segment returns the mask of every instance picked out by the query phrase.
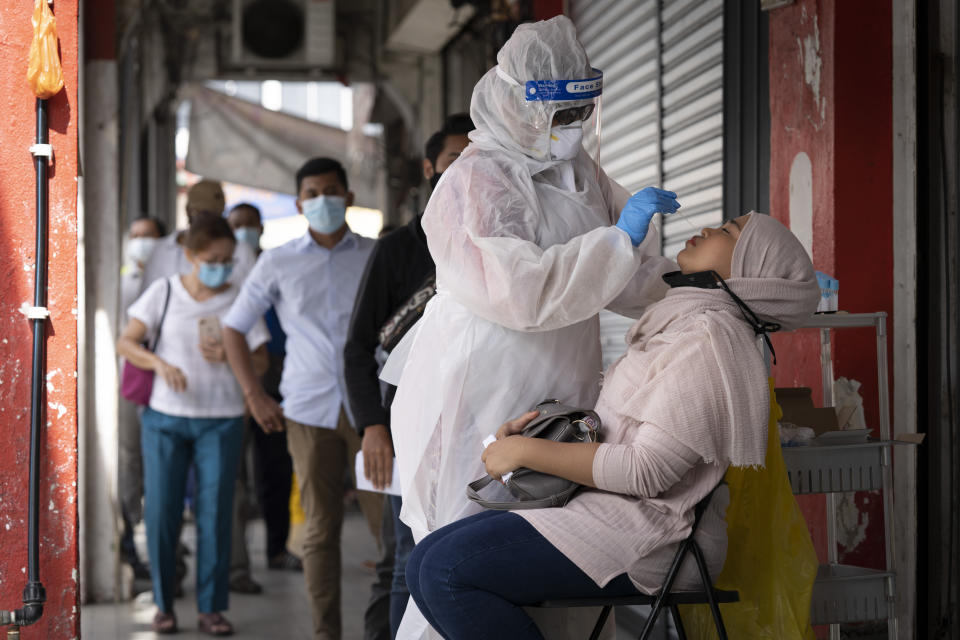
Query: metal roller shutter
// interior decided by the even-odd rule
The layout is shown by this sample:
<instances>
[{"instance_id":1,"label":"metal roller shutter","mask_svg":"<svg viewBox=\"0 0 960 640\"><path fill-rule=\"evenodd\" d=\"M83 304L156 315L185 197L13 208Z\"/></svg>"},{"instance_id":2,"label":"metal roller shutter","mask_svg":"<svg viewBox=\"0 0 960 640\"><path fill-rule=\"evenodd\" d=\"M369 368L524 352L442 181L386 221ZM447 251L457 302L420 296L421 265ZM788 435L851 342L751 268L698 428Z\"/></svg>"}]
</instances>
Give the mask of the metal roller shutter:
<instances>
[{"instance_id":1,"label":"metal roller shutter","mask_svg":"<svg viewBox=\"0 0 960 640\"><path fill-rule=\"evenodd\" d=\"M677 217L668 217L664 225L663 255L674 257L688 237L704 226L722 224L723 91L723 0L569 0L569 13L593 66L604 71L601 162L606 174L632 192L652 184L676 191L683 206ZM601 333L605 368L625 350L624 335L633 321L605 311L601 315ZM587 148L595 142L586 137Z\"/></svg>"},{"instance_id":2,"label":"metal roller shutter","mask_svg":"<svg viewBox=\"0 0 960 640\"><path fill-rule=\"evenodd\" d=\"M632 192L645 186L660 183L660 131L658 37L657 0L573 0L569 5L571 17L593 66L603 71L601 164L610 177ZM625 351L624 337L633 320L604 310L600 318L604 370ZM595 142L587 135L584 141L589 151Z\"/></svg>"},{"instance_id":3,"label":"metal roller shutter","mask_svg":"<svg viewBox=\"0 0 960 640\"><path fill-rule=\"evenodd\" d=\"M610 0L602 1L574 0L570 5L571 15L592 64L604 72L604 90L602 98L602 135L601 162L608 175L631 191L659 182L659 152L660 125L657 0Z\"/></svg>"},{"instance_id":4,"label":"metal roller shutter","mask_svg":"<svg viewBox=\"0 0 960 640\"><path fill-rule=\"evenodd\" d=\"M665 219L663 252L672 257L681 250L685 241L699 228L722 224L723 136L723 0L688 0L663 2L662 19L662 154L664 187L676 192L681 203L680 217L669 216Z\"/></svg>"}]
</instances>

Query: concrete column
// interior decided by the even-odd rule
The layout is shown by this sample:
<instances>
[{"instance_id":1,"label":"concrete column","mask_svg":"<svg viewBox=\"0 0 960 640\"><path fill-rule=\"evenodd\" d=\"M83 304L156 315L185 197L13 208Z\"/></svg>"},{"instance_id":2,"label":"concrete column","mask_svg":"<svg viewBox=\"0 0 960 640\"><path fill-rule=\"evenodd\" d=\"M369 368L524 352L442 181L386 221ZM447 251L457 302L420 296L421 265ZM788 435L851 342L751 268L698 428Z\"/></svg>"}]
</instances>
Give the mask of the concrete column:
<instances>
[{"instance_id":1,"label":"concrete column","mask_svg":"<svg viewBox=\"0 0 960 640\"><path fill-rule=\"evenodd\" d=\"M893 260L894 293L893 342L894 385L892 422L895 434L915 433L917 429L916 310L917 294L917 146L916 7L914 1L894 0L892 4L893 54L893 221L895 238ZM917 447L897 447L894 451L895 516L898 614L900 635L904 638L915 638L917 550Z\"/></svg>"},{"instance_id":2,"label":"concrete column","mask_svg":"<svg viewBox=\"0 0 960 640\"><path fill-rule=\"evenodd\" d=\"M85 54L81 149L84 169L79 261L80 275L79 316L81 328L79 340L80 462L81 535L80 564L83 577L81 597L85 601L111 601L119 597L119 507L117 499L118 375L114 344L117 338L120 255L122 227L119 209L118 164L118 82L114 46L114 0L96 0L85 4Z\"/></svg>"},{"instance_id":3,"label":"concrete column","mask_svg":"<svg viewBox=\"0 0 960 640\"><path fill-rule=\"evenodd\" d=\"M439 55L422 55L420 59L420 73L419 118L420 140L412 140L412 150L421 155L425 140L439 128L447 114L444 112L443 71L442 60Z\"/></svg>"},{"instance_id":4,"label":"concrete column","mask_svg":"<svg viewBox=\"0 0 960 640\"><path fill-rule=\"evenodd\" d=\"M121 147L120 152L121 160L119 164L119 189L124 227L146 211L141 205L141 174L140 170L141 156L141 95L139 78L140 70L140 36L132 36L118 63L120 113L119 136ZM170 223L167 228L173 228L173 218L161 218Z\"/></svg>"}]
</instances>

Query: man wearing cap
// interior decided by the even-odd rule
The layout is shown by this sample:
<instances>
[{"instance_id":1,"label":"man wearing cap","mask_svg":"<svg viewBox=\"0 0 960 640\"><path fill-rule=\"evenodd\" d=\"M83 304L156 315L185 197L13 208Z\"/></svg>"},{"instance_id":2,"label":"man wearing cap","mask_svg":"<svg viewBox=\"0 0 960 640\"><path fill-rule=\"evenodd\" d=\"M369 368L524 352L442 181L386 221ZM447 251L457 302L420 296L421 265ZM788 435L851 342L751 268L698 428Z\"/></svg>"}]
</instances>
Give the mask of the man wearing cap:
<instances>
[{"instance_id":1,"label":"man wearing cap","mask_svg":"<svg viewBox=\"0 0 960 640\"><path fill-rule=\"evenodd\" d=\"M194 268L186 258L181 244L182 240L183 230L177 230L161 239L144 268L141 286L141 292L155 280L178 274L187 274ZM225 197L220 183L212 180L202 179L188 189L186 209L189 225L205 217L221 217L225 207ZM246 243L238 242L233 257L233 270L228 282L239 286L253 267L256 257L251 247Z\"/></svg>"}]
</instances>

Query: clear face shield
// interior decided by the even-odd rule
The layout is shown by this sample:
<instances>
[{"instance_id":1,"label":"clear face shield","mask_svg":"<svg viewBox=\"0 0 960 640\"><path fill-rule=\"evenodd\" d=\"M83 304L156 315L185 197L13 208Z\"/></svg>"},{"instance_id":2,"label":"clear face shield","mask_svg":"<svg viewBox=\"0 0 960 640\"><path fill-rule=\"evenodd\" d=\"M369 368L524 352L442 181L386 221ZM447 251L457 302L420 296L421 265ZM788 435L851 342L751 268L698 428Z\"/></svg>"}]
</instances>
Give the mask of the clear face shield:
<instances>
[{"instance_id":1,"label":"clear face shield","mask_svg":"<svg viewBox=\"0 0 960 640\"><path fill-rule=\"evenodd\" d=\"M534 156L546 159L572 159L581 145L593 159L599 174L602 124L601 116L603 73L594 67L592 78L565 80L530 80L522 84L497 67L497 74L507 82L523 89L524 97L525 123L536 131L532 149Z\"/></svg>"}]
</instances>

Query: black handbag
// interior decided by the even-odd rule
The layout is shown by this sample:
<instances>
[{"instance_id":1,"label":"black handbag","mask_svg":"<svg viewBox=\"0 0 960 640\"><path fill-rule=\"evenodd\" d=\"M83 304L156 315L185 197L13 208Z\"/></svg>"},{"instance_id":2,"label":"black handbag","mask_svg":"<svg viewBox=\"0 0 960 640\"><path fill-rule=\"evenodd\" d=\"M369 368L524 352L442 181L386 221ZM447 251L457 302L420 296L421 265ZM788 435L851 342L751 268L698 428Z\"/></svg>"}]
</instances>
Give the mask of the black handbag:
<instances>
[{"instance_id":1,"label":"black handbag","mask_svg":"<svg viewBox=\"0 0 960 640\"><path fill-rule=\"evenodd\" d=\"M521 467L515 470L504 484L517 501L505 502L486 500L478 492L495 480L488 475L467 485L467 498L488 509L509 510L556 507L563 507L582 485L570 480ZM599 417L594 411L575 408L564 405L555 400L547 400L536 406L541 415L530 422L520 434L524 437L544 438L558 442L597 442L601 422Z\"/></svg>"}]
</instances>

